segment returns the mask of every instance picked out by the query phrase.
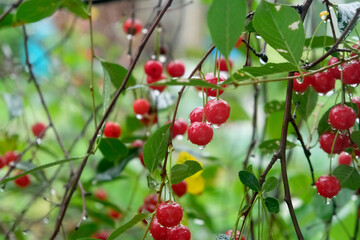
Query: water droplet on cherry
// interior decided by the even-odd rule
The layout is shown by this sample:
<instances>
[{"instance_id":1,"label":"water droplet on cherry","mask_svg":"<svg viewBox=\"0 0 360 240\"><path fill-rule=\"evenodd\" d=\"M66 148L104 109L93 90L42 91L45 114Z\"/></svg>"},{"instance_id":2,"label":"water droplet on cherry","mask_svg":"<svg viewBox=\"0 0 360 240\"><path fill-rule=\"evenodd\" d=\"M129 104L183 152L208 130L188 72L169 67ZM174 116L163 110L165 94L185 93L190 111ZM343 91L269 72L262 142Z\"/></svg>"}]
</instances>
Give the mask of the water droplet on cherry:
<instances>
[{"instance_id":1,"label":"water droplet on cherry","mask_svg":"<svg viewBox=\"0 0 360 240\"><path fill-rule=\"evenodd\" d=\"M133 36L134 35L129 34L128 33L126 37L128 40L132 40Z\"/></svg>"},{"instance_id":2,"label":"water droplet on cherry","mask_svg":"<svg viewBox=\"0 0 360 240\"><path fill-rule=\"evenodd\" d=\"M199 145L199 149L202 150L206 149L205 148L205 146L203 145Z\"/></svg>"}]
</instances>

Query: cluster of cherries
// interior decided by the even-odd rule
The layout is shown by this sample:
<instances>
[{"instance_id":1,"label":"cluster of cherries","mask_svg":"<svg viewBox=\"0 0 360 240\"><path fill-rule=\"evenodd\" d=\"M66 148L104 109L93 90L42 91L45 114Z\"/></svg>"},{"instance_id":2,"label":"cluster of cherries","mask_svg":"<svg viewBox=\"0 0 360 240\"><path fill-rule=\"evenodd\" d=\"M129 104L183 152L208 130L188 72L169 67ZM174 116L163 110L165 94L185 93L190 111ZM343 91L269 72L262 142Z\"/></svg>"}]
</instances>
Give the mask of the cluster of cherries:
<instances>
[{"instance_id":1,"label":"cluster of cherries","mask_svg":"<svg viewBox=\"0 0 360 240\"><path fill-rule=\"evenodd\" d=\"M123 218L123 214L120 212L112 208L109 208L108 212L108 216L115 220L121 220ZM103 201L106 201L108 198L106 191L103 189L100 188L96 190L95 195L96 198Z\"/></svg>"}]
</instances>

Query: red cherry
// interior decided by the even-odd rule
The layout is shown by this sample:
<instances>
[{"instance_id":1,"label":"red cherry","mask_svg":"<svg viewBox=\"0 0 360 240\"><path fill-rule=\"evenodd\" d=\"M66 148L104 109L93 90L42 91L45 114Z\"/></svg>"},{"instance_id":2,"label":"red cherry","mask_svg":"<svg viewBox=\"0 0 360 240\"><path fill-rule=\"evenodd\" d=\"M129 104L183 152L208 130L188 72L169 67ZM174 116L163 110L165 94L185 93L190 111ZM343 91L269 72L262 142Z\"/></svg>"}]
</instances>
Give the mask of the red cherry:
<instances>
[{"instance_id":1,"label":"red cherry","mask_svg":"<svg viewBox=\"0 0 360 240\"><path fill-rule=\"evenodd\" d=\"M304 78L301 83L300 81L299 83L298 79L294 79L293 82L293 90L296 92L305 92L308 87L312 81L313 76L306 76L308 77L304 77ZM300 76L300 73L296 72L295 74L294 72L294 76ZM304 73L305 75L305 72Z\"/></svg>"},{"instance_id":2,"label":"red cherry","mask_svg":"<svg viewBox=\"0 0 360 240\"><path fill-rule=\"evenodd\" d=\"M134 101L133 105L133 109L135 113L135 114L139 114L142 115L148 113L150 109L150 102L149 104L148 100L144 99L138 99Z\"/></svg>"},{"instance_id":3,"label":"red cherry","mask_svg":"<svg viewBox=\"0 0 360 240\"><path fill-rule=\"evenodd\" d=\"M222 57L220 60L220 71L229 71L227 67L226 60L226 59ZM232 69L233 63L231 59L229 58L230 71ZM219 65L219 61L217 58L216 65L216 69L218 69Z\"/></svg>"},{"instance_id":4,"label":"red cherry","mask_svg":"<svg viewBox=\"0 0 360 240\"><path fill-rule=\"evenodd\" d=\"M211 123L213 124L220 125L226 122L230 115L230 107L226 101L219 99L221 100L212 100L208 102L205 106L204 111L206 120Z\"/></svg>"},{"instance_id":5,"label":"red cherry","mask_svg":"<svg viewBox=\"0 0 360 240\"><path fill-rule=\"evenodd\" d=\"M220 75L219 80L218 82L218 76L214 76L214 74L212 73L207 73L205 76L205 78L207 82L215 85L219 85L225 81L225 79L224 77ZM216 97L217 95L217 89L211 88L205 88L204 90L207 95L207 96ZM221 89L220 89L219 90L219 96L225 91ZM226 87L226 85L222 85L222 87ZM201 91L201 88L200 89Z\"/></svg>"},{"instance_id":6,"label":"red cherry","mask_svg":"<svg viewBox=\"0 0 360 240\"><path fill-rule=\"evenodd\" d=\"M352 161L352 157L349 153L345 152L341 152L339 155L338 159L338 163L341 164L347 165L351 165Z\"/></svg>"},{"instance_id":7,"label":"red cherry","mask_svg":"<svg viewBox=\"0 0 360 240\"><path fill-rule=\"evenodd\" d=\"M143 152L139 153L138 157L140 160L141 164L145 167L146 167L144 161L143 156Z\"/></svg>"},{"instance_id":8,"label":"red cherry","mask_svg":"<svg viewBox=\"0 0 360 240\"><path fill-rule=\"evenodd\" d=\"M240 36L236 44L235 45L236 48L240 47L242 43L243 39L243 38L244 37Z\"/></svg>"},{"instance_id":9,"label":"red cherry","mask_svg":"<svg viewBox=\"0 0 360 240\"><path fill-rule=\"evenodd\" d=\"M166 75L162 74L161 75L161 76L157 78L154 78L150 76L147 76L147 83L149 84L154 83L156 82L167 78ZM161 92L167 87L165 86L149 86L151 89L156 90L160 92Z\"/></svg>"},{"instance_id":10,"label":"red cherry","mask_svg":"<svg viewBox=\"0 0 360 240\"><path fill-rule=\"evenodd\" d=\"M324 175L320 177L319 178L315 183L317 190L317 192L322 196L326 198L331 198L337 195L338 193L341 189L340 183L336 177L334 176Z\"/></svg>"},{"instance_id":11,"label":"red cherry","mask_svg":"<svg viewBox=\"0 0 360 240\"><path fill-rule=\"evenodd\" d=\"M185 120L181 119L174 121L173 133L172 136L174 138L179 135L184 135L186 132L188 126Z\"/></svg>"},{"instance_id":12,"label":"red cherry","mask_svg":"<svg viewBox=\"0 0 360 240\"><path fill-rule=\"evenodd\" d=\"M189 227L187 227L183 225L179 225L181 226L176 226L169 230L168 236L168 240L190 240L191 238L191 234L188 228Z\"/></svg>"},{"instance_id":13,"label":"red cherry","mask_svg":"<svg viewBox=\"0 0 360 240\"><path fill-rule=\"evenodd\" d=\"M25 176L22 176L14 180L15 184L20 187L23 188L24 188L30 185L31 181L28 175L23 175ZM20 174L19 172L18 174Z\"/></svg>"},{"instance_id":14,"label":"red cherry","mask_svg":"<svg viewBox=\"0 0 360 240\"><path fill-rule=\"evenodd\" d=\"M203 109L202 107L198 107L194 109L190 114L189 119L190 117L190 121L191 123L198 122L202 122L203 118Z\"/></svg>"},{"instance_id":15,"label":"red cherry","mask_svg":"<svg viewBox=\"0 0 360 240\"><path fill-rule=\"evenodd\" d=\"M5 159L4 158L0 156L0 169L2 169L5 165L6 167Z\"/></svg>"},{"instance_id":16,"label":"red cherry","mask_svg":"<svg viewBox=\"0 0 360 240\"><path fill-rule=\"evenodd\" d=\"M107 194L105 190L103 189L97 189L95 193L95 197L98 199L102 200L106 200L107 198Z\"/></svg>"},{"instance_id":17,"label":"red cherry","mask_svg":"<svg viewBox=\"0 0 360 240\"><path fill-rule=\"evenodd\" d=\"M123 29L125 33L131 35L135 35L141 32L142 28L142 24L140 20L131 18L129 18L124 22L123 27Z\"/></svg>"},{"instance_id":18,"label":"red cherry","mask_svg":"<svg viewBox=\"0 0 360 240\"><path fill-rule=\"evenodd\" d=\"M132 141L131 147L134 148L140 148L144 146L144 142L142 140L138 139L136 140L133 142Z\"/></svg>"},{"instance_id":19,"label":"red cherry","mask_svg":"<svg viewBox=\"0 0 360 240\"><path fill-rule=\"evenodd\" d=\"M180 77L184 75L185 71L185 67L183 62L179 60L174 60L176 61L171 61L167 66L167 71L171 77Z\"/></svg>"},{"instance_id":20,"label":"red cherry","mask_svg":"<svg viewBox=\"0 0 360 240\"><path fill-rule=\"evenodd\" d=\"M163 70L163 66L161 62L154 60L148 60L145 65L144 67L145 73L149 76L153 78L159 78L162 74Z\"/></svg>"},{"instance_id":21,"label":"red cherry","mask_svg":"<svg viewBox=\"0 0 360 240\"><path fill-rule=\"evenodd\" d=\"M200 146L204 146L206 145L212 140L213 136L213 131L211 127L206 123L202 122L195 122L191 124L188 130L188 139L194 144L196 144Z\"/></svg>"},{"instance_id":22,"label":"red cherry","mask_svg":"<svg viewBox=\"0 0 360 240\"><path fill-rule=\"evenodd\" d=\"M316 73L312 79L312 80L311 84L315 91L319 93L325 94L334 89L335 85L335 78L334 78L326 72L322 72L320 73Z\"/></svg>"},{"instance_id":23,"label":"red cherry","mask_svg":"<svg viewBox=\"0 0 360 240\"><path fill-rule=\"evenodd\" d=\"M358 108L358 112L357 117L359 117L360 115L360 97L358 96L354 96L351 100L352 102L357 104Z\"/></svg>"},{"instance_id":24,"label":"red cherry","mask_svg":"<svg viewBox=\"0 0 360 240\"><path fill-rule=\"evenodd\" d=\"M350 128L355 125L356 118L356 114L354 110L352 108L345 105L336 105L330 110L329 114L329 118L328 120L330 125L334 128L340 130L345 130Z\"/></svg>"},{"instance_id":25,"label":"red cherry","mask_svg":"<svg viewBox=\"0 0 360 240\"><path fill-rule=\"evenodd\" d=\"M360 45L356 44L355 43L352 47L352 48L359 49L360 49ZM351 56L352 57L357 55L358 54L352 53Z\"/></svg>"},{"instance_id":26,"label":"red cherry","mask_svg":"<svg viewBox=\"0 0 360 240\"><path fill-rule=\"evenodd\" d=\"M108 213L108 215L112 218L116 220L121 219L123 217L122 213L117 211L113 209L110 209Z\"/></svg>"},{"instance_id":27,"label":"red cherry","mask_svg":"<svg viewBox=\"0 0 360 240\"><path fill-rule=\"evenodd\" d=\"M360 66L360 62L358 61L354 61L353 63L345 65L343 71L343 76L342 81L343 79L343 84L359 84L360 82L360 69L359 71Z\"/></svg>"},{"instance_id":28,"label":"red cherry","mask_svg":"<svg viewBox=\"0 0 360 240\"><path fill-rule=\"evenodd\" d=\"M338 67L338 66L331 68L327 70L327 73L331 76L336 79L341 79L341 73ZM328 66L336 63L340 61L339 60L337 57L331 57L328 62Z\"/></svg>"},{"instance_id":29,"label":"red cherry","mask_svg":"<svg viewBox=\"0 0 360 240\"><path fill-rule=\"evenodd\" d=\"M154 240L169 240L168 237L168 235L169 229L163 226L161 226L156 218L155 217L151 225L150 232Z\"/></svg>"},{"instance_id":30,"label":"red cherry","mask_svg":"<svg viewBox=\"0 0 360 240\"><path fill-rule=\"evenodd\" d=\"M239 240L240 238L240 231L236 231L236 233L235 240ZM234 230L227 230L229 231L225 232L226 235L231 236L233 231ZM241 239L242 240L244 239L245 240L245 238L246 237L242 236Z\"/></svg>"},{"instance_id":31,"label":"red cherry","mask_svg":"<svg viewBox=\"0 0 360 240\"><path fill-rule=\"evenodd\" d=\"M149 194L151 195L146 196L144 200L144 204L156 205L158 200L158 194ZM162 202L162 200L159 201Z\"/></svg>"},{"instance_id":32,"label":"red cherry","mask_svg":"<svg viewBox=\"0 0 360 240\"><path fill-rule=\"evenodd\" d=\"M19 155L18 154L16 151L8 151L10 152L6 152L4 156L4 160L6 165L7 165L11 164L9 163L12 162L16 161Z\"/></svg>"},{"instance_id":33,"label":"red cherry","mask_svg":"<svg viewBox=\"0 0 360 240\"><path fill-rule=\"evenodd\" d=\"M167 227L173 227L179 224L183 216L183 210L181 206L177 203L175 202L171 202L167 201L158 205L158 207L156 211L156 219L157 217L159 223L164 226Z\"/></svg>"},{"instance_id":34,"label":"red cherry","mask_svg":"<svg viewBox=\"0 0 360 240\"><path fill-rule=\"evenodd\" d=\"M34 136L39 137L40 137L40 136L45 130L46 129L46 125L40 122L36 123L32 126L32 131L34 135Z\"/></svg>"},{"instance_id":35,"label":"red cherry","mask_svg":"<svg viewBox=\"0 0 360 240\"><path fill-rule=\"evenodd\" d=\"M119 138L121 134L121 126L117 123L111 122L107 122L105 125L104 134L106 137L111 138Z\"/></svg>"},{"instance_id":36,"label":"red cherry","mask_svg":"<svg viewBox=\"0 0 360 240\"><path fill-rule=\"evenodd\" d=\"M179 197L183 196L186 192L187 190L187 184L185 180L183 180L183 181L177 184L173 184L172 187L174 193Z\"/></svg>"},{"instance_id":37,"label":"red cherry","mask_svg":"<svg viewBox=\"0 0 360 240\"><path fill-rule=\"evenodd\" d=\"M336 135L337 134L333 133L326 132L321 135L319 139L320 146L326 153L331 154L331 151L334 141ZM339 134L338 133L334 146L333 151L332 153L335 154L342 152L349 144L349 138L346 136Z\"/></svg>"},{"instance_id":38,"label":"red cherry","mask_svg":"<svg viewBox=\"0 0 360 240\"><path fill-rule=\"evenodd\" d=\"M92 238L100 239L101 240L106 240L110 235L112 233L106 230L101 230L91 235Z\"/></svg>"}]
</instances>

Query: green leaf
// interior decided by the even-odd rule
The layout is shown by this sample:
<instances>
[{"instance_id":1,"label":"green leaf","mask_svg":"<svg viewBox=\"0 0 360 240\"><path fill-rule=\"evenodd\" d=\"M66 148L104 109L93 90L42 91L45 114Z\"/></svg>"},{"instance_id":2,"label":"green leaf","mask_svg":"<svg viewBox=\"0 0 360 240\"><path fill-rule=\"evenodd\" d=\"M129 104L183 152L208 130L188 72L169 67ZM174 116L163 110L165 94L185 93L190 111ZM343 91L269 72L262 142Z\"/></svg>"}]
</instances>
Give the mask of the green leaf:
<instances>
[{"instance_id":1,"label":"green leaf","mask_svg":"<svg viewBox=\"0 0 360 240\"><path fill-rule=\"evenodd\" d=\"M152 135L150 137L146 142L144 146L143 153L144 162L146 167L150 172L151 173L157 168L159 163L164 159L166 152L168 148L169 134L169 130L170 124L166 124L168 125L163 126L160 128Z\"/></svg>"},{"instance_id":2,"label":"green leaf","mask_svg":"<svg viewBox=\"0 0 360 240\"><path fill-rule=\"evenodd\" d=\"M341 185L341 188L347 188L352 190L356 190L359 189L360 185L360 176L356 169L352 167L347 165L342 164L340 165L334 169L333 174L339 181Z\"/></svg>"},{"instance_id":3,"label":"green leaf","mask_svg":"<svg viewBox=\"0 0 360 240\"><path fill-rule=\"evenodd\" d=\"M307 91L306 90L304 94L293 94L293 103L298 103L297 109L297 113L299 113L302 117L305 120L309 119L308 118L314 110L316 106L318 99L318 93L312 88L308 88Z\"/></svg>"},{"instance_id":4,"label":"green leaf","mask_svg":"<svg viewBox=\"0 0 360 240\"><path fill-rule=\"evenodd\" d=\"M320 218L322 220L326 221L333 217L333 204L327 204L325 199L321 196L317 194L313 196L312 206L312 210L314 211L316 217Z\"/></svg>"},{"instance_id":5,"label":"green leaf","mask_svg":"<svg viewBox=\"0 0 360 240\"><path fill-rule=\"evenodd\" d=\"M260 187L258 179L251 173L247 171L239 171L239 173L238 173L240 181L246 186L250 188L252 190L256 192L258 192L260 189Z\"/></svg>"},{"instance_id":6,"label":"green leaf","mask_svg":"<svg viewBox=\"0 0 360 240\"><path fill-rule=\"evenodd\" d=\"M182 164L178 164L174 165L171 169L171 183L173 184L177 184L184 180L184 179L193 175L202 169L201 165L196 161L188 160Z\"/></svg>"},{"instance_id":7,"label":"green leaf","mask_svg":"<svg viewBox=\"0 0 360 240\"><path fill-rule=\"evenodd\" d=\"M269 212L271 213L275 213L275 214L279 212L279 203L277 199L276 198L268 197L264 199L265 205Z\"/></svg>"},{"instance_id":8,"label":"green leaf","mask_svg":"<svg viewBox=\"0 0 360 240\"><path fill-rule=\"evenodd\" d=\"M339 4L337 5L338 11L338 19L337 17L338 26L340 33L342 33L348 25L355 15L356 11L356 9L360 7L360 2L356 1L357 2L354 2L346 4ZM348 36L354 28L358 23L360 21L360 17L358 16L355 22L348 32L346 36Z\"/></svg>"},{"instance_id":9,"label":"green leaf","mask_svg":"<svg viewBox=\"0 0 360 240\"><path fill-rule=\"evenodd\" d=\"M147 184L149 189L154 189L160 184L156 182L156 180L149 175L147 175Z\"/></svg>"},{"instance_id":10,"label":"green leaf","mask_svg":"<svg viewBox=\"0 0 360 240\"><path fill-rule=\"evenodd\" d=\"M272 154L277 151L279 150L280 146L280 139L270 139L272 140L267 140L262 142L259 146L259 148L263 155L264 154ZM297 145L289 141L287 141L286 148L289 149L290 149L296 146Z\"/></svg>"},{"instance_id":11,"label":"green leaf","mask_svg":"<svg viewBox=\"0 0 360 240\"><path fill-rule=\"evenodd\" d=\"M216 236L216 240L230 240L230 236L229 236L225 234L219 234Z\"/></svg>"},{"instance_id":12,"label":"green leaf","mask_svg":"<svg viewBox=\"0 0 360 240\"><path fill-rule=\"evenodd\" d=\"M257 77L261 77L267 75L275 74L280 73L287 73L291 71L296 71L297 67L292 64L288 63L266 63L268 64L258 67L245 67L236 71L232 76L227 79L224 83L229 83L233 81L234 78L237 81L242 81L256 78Z\"/></svg>"},{"instance_id":13,"label":"green leaf","mask_svg":"<svg viewBox=\"0 0 360 240\"><path fill-rule=\"evenodd\" d=\"M266 103L264 107L264 112L268 115L269 115L275 112L283 111L285 108L285 101L282 101L274 100Z\"/></svg>"},{"instance_id":14,"label":"green leaf","mask_svg":"<svg viewBox=\"0 0 360 240\"><path fill-rule=\"evenodd\" d=\"M355 131L351 133L350 137L353 142L358 146L360 146L360 131Z\"/></svg>"},{"instance_id":15,"label":"green leaf","mask_svg":"<svg viewBox=\"0 0 360 240\"><path fill-rule=\"evenodd\" d=\"M113 63L102 61L101 62L102 66L107 72L108 73L112 83L114 86L114 87L118 89L121 85L125 78L128 72L127 69L126 69L120 65ZM136 85L136 82L135 78L131 75L127 84L126 87L132 86Z\"/></svg>"},{"instance_id":16,"label":"green leaf","mask_svg":"<svg viewBox=\"0 0 360 240\"><path fill-rule=\"evenodd\" d=\"M59 7L62 3L64 1L60 0L31 0L23 2L17 9L16 18L17 22L22 23L29 23L36 22L44 18L51 16Z\"/></svg>"},{"instance_id":17,"label":"green leaf","mask_svg":"<svg viewBox=\"0 0 360 240\"><path fill-rule=\"evenodd\" d=\"M84 237L85 238L80 238L76 240L98 240L98 238Z\"/></svg>"},{"instance_id":18,"label":"green leaf","mask_svg":"<svg viewBox=\"0 0 360 240\"><path fill-rule=\"evenodd\" d=\"M107 240L111 240L115 239L138 223L139 222L145 219L148 215L144 213L140 213L136 215L130 220L130 221L118 228L113 231L107 239Z\"/></svg>"},{"instance_id":19,"label":"green leaf","mask_svg":"<svg viewBox=\"0 0 360 240\"><path fill-rule=\"evenodd\" d=\"M5 27L12 27L14 23L15 19L15 15L13 14L9 14L1 21L0 22L0 28ZM0 15L4 13L2 12L0 12Z\"/></svg>"},{"instance_id":20,"label":"green leaf","mask_svg":"<svg viewBox=\"0 0 360 240\"><path fill-rule=\"evenodd\" d=\"M272 177L268 177L265 182L263 187L263 191L265 192L269 192L276 188L276 187L278 183L278 179L276 177L270 176Z\"/></svg>"},{"instance_id":21,"label":"green leaf","mask_svg":"<svg viewBox=\"0 0 360 240\"><path fill-rule=\"evenodd\" d=\"M120 158L125 156L128 154L128 150L126 146L118 139L114 138L103 138L100 143L99 148L105 158L111 161L117 162Z\"/></svg>"},{"instance_id":22,"label":"green leaf","mask_svg":"<svg viewBox=\"0 0 360 240\"><path fill-rule=\"evenodd\" d=\"M208 12L207 19L208 26L210 31L211 37L217 49L227 58L235 45L237 41L244 29L246 14L247 5L245 0L214 0Z\"/></svg>"},{"instance_id":23,"label":"green leaf","mask_svg":"<svg viewBox=\"0 0 360 240\"><path fill-rule=\"evenodd\" d=\"M24 111L23 99L22 99L21 95L12 94L4 93L3 95L9 114L10 120L14 118L18 117L22 115Z\"/></svg>"},{"instance_id":24,"label":"green leaf","mask_svg":"<svg viewBox=\"0 0 360 240\"><path fill-rule=\"evenodd\" d=\"M282 56L291 63L298 67L300 58L301 58L305 41L305 36L303 24L297 11L291 7L283 5L270 3L263 0L257 8L253 20L254 27L259 35Z\"/></svg>"},{"instance_id":25,"label":"green leaf","mask_svg":"<svg viewBox=\"0 0 360 240\"><path fill-rule=\"evenodd\" d=\"M312 41L311 46L309 46L312 38L307 38L305 41L305 45L306 47L315 48L322 48L328 46L332 46L334 43L334 39L332 37L326 36L315 36Z\"/></svg>"},{"instance_id":26,"label":"green leaf","mask_svg":"<svg viewBox=\"0 0 360 240\"><path fill-rule=\"evenodd\" d=\"M103 115L104 115L109 106L110 102L111 94L111 79L109 73L106 69L107 68L103 67L104 75L103 92Z\"/></svg>"},{"instance_id":27,"label":"green leaf","mask_svg":"<svg viewBox=\"0 0 360 240\"><path fill-rule=\"evenodd\" d=\"M64 0L63 6L67 8L69 11L73 13L79 17L83 19L87 19L89 17L88 12L86 8L86 5L80 0Z\"/></svg>"}]
</instances>

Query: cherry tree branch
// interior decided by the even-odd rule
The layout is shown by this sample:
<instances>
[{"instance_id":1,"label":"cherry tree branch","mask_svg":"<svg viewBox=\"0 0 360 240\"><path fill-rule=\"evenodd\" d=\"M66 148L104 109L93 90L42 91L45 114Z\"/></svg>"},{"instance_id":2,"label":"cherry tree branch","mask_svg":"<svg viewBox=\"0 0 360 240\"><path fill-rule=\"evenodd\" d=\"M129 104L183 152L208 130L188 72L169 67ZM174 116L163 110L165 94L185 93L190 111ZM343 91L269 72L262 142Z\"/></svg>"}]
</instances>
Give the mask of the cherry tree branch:
<instances>
[{"instance_id":1,"label":"cherry tree branch","mask_svg":"<svg viewBox=\"0 0 360 240\"><path fill-rule=\"evenodd\" d=\"M11 5L0 17L0 22L14 9L18 7L24 0L18 0L16 3L12 4Z\"/></svg>"}]
</instances>

